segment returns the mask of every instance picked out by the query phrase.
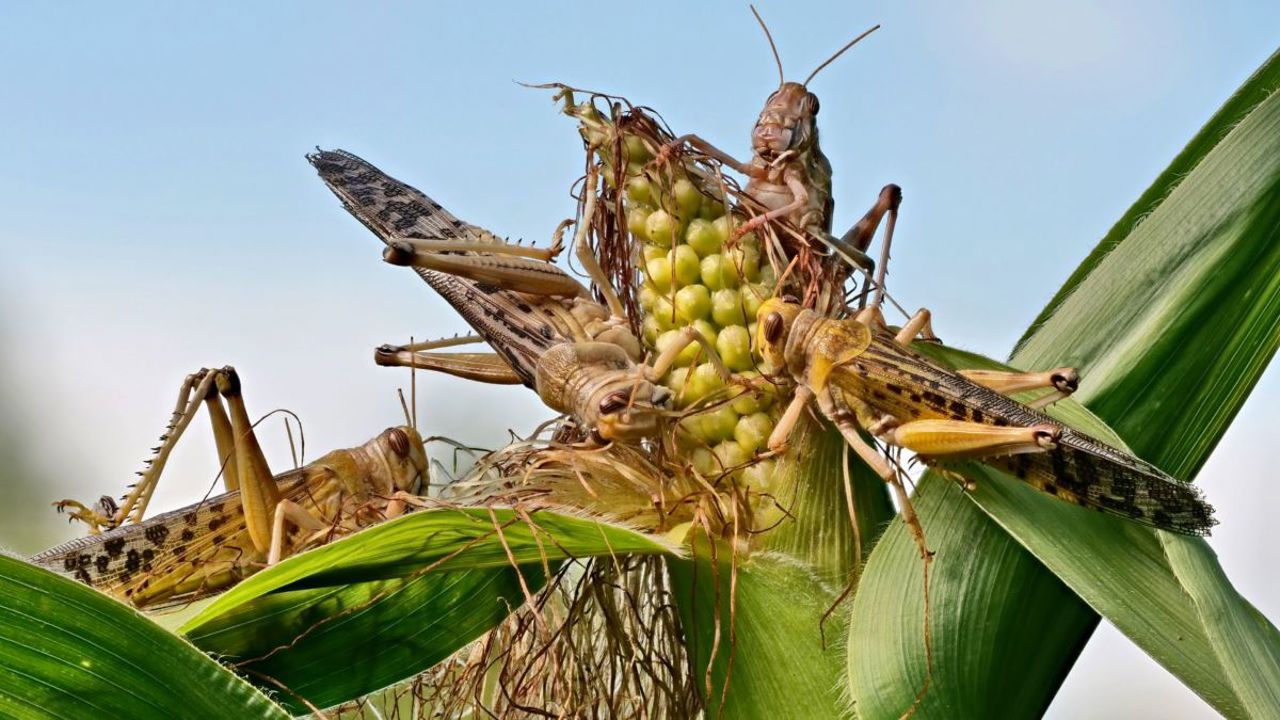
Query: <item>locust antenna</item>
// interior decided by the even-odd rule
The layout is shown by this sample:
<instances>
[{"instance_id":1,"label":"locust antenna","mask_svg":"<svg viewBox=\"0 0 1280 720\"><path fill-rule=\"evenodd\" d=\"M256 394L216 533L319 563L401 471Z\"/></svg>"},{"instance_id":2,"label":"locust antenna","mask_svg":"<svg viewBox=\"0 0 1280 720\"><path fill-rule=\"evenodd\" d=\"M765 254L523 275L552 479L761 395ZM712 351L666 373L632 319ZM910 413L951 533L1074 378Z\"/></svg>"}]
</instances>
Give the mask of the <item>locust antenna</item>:
<instances>
[{"instance_id":1,"label":"locust antenna","mask_svg":"<svg viewBox=\"0 0 1280 720\"><path fill-rule=\"evenodd\" d=\"M409 409L407 405L403 388L397 388L397 393L401 406L405 421L407 425L412 425L412 421Z\"/></svg>"},{"instance_id":2,"label":"locust antenna","mask_svg":"<svg viewBox=\"0 0 1280 720\"><path fill-rule=\"evenodd\" d=\"M749 5L751 11L755 17L765 34L775 60L779 75L780 87L785 83L785 78L779 54L770 32L761 16L753 5Z\"/></svg>"},{"instance_id":3,"label":"locust antenna","mask_svg":"<svg viewBox=\"0 0 1280 720\"><path fill-rule=\"evenodd\" d=\"M418 404L416 380L416 361L410 366L411 376L411 410L412 410L411 427L418 432L417 413ZM410 345L414 345L414 338L410 335Z\"/></svg>"},{"instance_id":4,"label":"locust antenna","mask_svg":"<svg viewBox=\"0 0 1280 720\"><path fill-rule=\"evenodd\" d=\"M879 23L853 39L816 68L810 74L805 80L802 85L807 87L808 82L812 80L820 71L829 65L854 45L881 27Z\"/></svg>"}]
</instances>

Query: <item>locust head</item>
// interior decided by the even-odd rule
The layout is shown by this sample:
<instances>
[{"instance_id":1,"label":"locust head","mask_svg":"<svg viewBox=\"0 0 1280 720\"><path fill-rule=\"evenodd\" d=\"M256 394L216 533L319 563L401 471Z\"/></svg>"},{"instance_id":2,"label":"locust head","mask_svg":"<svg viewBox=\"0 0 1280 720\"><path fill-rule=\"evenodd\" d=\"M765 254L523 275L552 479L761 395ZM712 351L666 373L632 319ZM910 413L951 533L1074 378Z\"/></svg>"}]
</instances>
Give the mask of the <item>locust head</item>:
<instances>
[{"instance_id":1,"label":"locust head","mask_svg":"<svg viewBox=\"0 0 1280 720\"><path fill-rule=\"evenodd\" d=\"M801 84L793 82L784 82L767 100L752 132L752 151L766 161L773 161L786 152L802 153L812 147L816 139L816 117L819 107L818 97Z\"/></svg>"},{"instance_id":2,"label":"locust head","mask_svg":"<svg viewBox=\"0 0 1280 720\"><path fill-rule=\"evenodd\" d=\"M535 387L545 403L552 408L573 415L599 442L629 441L656 435L661 417L670 409L671 391L648 381L641 367L618 345L605 342L566 342L552 346L537 360Z\"/></svg>"},{"instance_id":3,"label":"locust head","mask_svg":"<svg viewBox=\"0 0 1280 720\"><path fill-rule=\"evenodd\" d=\"M751 10L767 38L777 66L780 87L767 99L752 134L752 149L756 156L768 162L774 162L786 153L803 154L817 145L816 116L819 109L818 97L807 89L807 85L818 73L860 40L878 28L878 24L849 42L811 72L803 83L786 82L780 57L770 32L753 5Z\"/></svg>"},{"instance_id":4,"label":"locust head","mask_svg":"<svg viewBox=\"0 0 1280 720\"><path fill-rule=\"evenodd\" d=\"M424 443L419 433L412 426L400 426L386 429L364 446L373 464L371 476L377 479L379 487L389 494L397 491L418 494L425 480L428 469L428 462Z\"/></svg>"},{"instance_id":5,"label":"locust head","mask_svg":"<svg viewBox=\"0 0 1280 720\"><path fill-rule=\"evenodd\" d=\"M586 420L592 425L594 438L599 441L632 441L654 436L658 433L660 419L670 407L671 394L668 389L640 378L635 374L617 378L620 382L610 382L601 386L598 393L588 401Z\"/></svg>"},{"instance_id":6,"label":"locust head","mask_svg":"<svg viewBox=\"0 0 1280 720\"><path fill-rule=\"evenodd\" d=\"M759 308L756 341L761 354L770 366L780 370L787 366L785 352L788 337L797 318L803 310L802 306L788 298L773 297L766 300Z\"/></svg>"}]
</instances>

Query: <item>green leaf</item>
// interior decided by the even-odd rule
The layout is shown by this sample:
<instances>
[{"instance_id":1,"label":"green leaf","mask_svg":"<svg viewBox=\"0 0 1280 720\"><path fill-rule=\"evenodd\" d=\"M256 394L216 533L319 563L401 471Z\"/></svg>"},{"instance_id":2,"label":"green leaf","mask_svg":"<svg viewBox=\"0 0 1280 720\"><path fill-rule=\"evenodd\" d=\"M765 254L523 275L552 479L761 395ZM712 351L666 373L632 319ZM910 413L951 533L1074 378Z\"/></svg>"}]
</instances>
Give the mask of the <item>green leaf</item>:
<instances>
[{"instance_id":1,"label":"green leaf","mask_svg":"<svg viewBox=\"0 0 1280 720\"><path fill-rule=\"evenodd\" d=\"M1078 366L1085 381L1077 398L1112 426L1140 456L1187 480L1202 466L1280 343L1280 164L1280 98L1270 93L1280 79L1280 59L1275 55L1223 108L1090 256L1024 337L1013 360L1018 367ZM949 480L929 474L919 488L922 521L937 559L932 590L935 651L934 681L916 717L1033 716L1045 708L1096 623L1095 609L1222 713L1232 717L1280 717L1274 678L1280 676L1278 633L1229 584L1204 540L1158 533L1062 503L986 468L971 468L978 490L968 495L991 519L974 512ZM854 606L850 646L850 686L863 718L895 716L910 703L919 684L900 680L924 669L920 593L890 605L884 600L919 575L920 560L896 523L872 555ZM1028 598L1025 588L1045 585L1053 574L1080 597ZM964 562L980 547L983 567L960 573L944 563ZM963 635L964 627L982 627L985 643ZM1025 698L1014 707L1005 696L1013 684ZM1046 640L1042 628L1056 629Z\"/></svg>"},{"instance_id":2,"label":"green leaf","mask_svg":"<svg viewBox=\"0 0 1280 720\"><path fill-rule=\"evenodd\" d=\"M11 557L0 556L0 715L9 718L129 717L134 718L212 717L285 718L287 714L253 687L182 639L167 632L128 607L78 583Z\"/></svg>"},{"instance_id":3,"label":"green leaf","mask_svg":"<svg viewBox=\"0 0 1280 720\"><path fill-rule=\"evenodd\" d=\"M627 553L674 553L675 547L662 539L594 519L540 512L527 517L505 509L466 508L419 511L289 559L240 583L182 628L195 645L237 663L237 667L262 686L287 688L280 698L294 712L306 712L308 703L323 708L355 698L430 668L496 625L545 584L565 559Z\"/></svg>"},{"instance_id":4,"label":"green leaf","mask_svg":"<svg viewBox=\"0 0 1280 720\"><path fill-rule=\"evenodd\" d=\"M1027 718L1041 716L1052 696L1045 687L1057 688L1097 619L1064 584L1015 543L993 521L966 501L958 484L935 476L921 483L913 498L931 548L936 552L930 575L930 619L934 659L930 683L913 718ZM895 522L870 557L852 607L847 672L859 718L899 718L912 706L926 679L922 564L914 540ZM1043 607L1067 608L1066 612L1042 613Z\"/></svg>"},{"instance_id":5,"label":"green leaf","mask_svg":"<svg viewBox=\"0 0 1280 720\"><path fill-rule=\"evenodd\" d=\"M825 647L819 625L839 590L823 583L811 567L781 554L756 554L735 569L730 548L720 545L715 560L700 552L694 560L672 560L668 562L694 669L694 679L707 705L707 718L835 718L847 715L847 702L833 679L839 677L842 662L840 640L843 631L838 622L826 622Z\"/></svg>"}]
</instances>

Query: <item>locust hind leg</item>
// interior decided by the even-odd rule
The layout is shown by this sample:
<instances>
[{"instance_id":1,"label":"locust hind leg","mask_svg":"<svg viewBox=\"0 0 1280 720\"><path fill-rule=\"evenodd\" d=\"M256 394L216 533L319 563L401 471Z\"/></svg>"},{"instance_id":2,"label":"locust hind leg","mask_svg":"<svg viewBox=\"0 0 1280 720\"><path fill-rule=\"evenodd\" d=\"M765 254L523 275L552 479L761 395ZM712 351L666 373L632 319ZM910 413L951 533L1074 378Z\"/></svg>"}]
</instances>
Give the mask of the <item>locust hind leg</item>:
<instances>
[{"instance_id":1,"label":"locust hind leg","mask_svg":"<svg viewBox=\"0 0 1280 720\"><path fill-rule=\"evenodd\" d=\"M1028 427L998 426L960 420L929 419L912 421L883 429L876 433L878 438L892 445L906 448L928 459L976 459L1017 454L1046 452L1055 448L1061 436L1061 428L1051 424L1040 424Z\"/></svg>"},{"instance_id":2,"label":"locust hind leg","mask_svg":"<svg viewBox=\"0 0 1280 720\"><path fill-rule=\"evenodd\" d=\"M586 288L559 267L546 261L502 253L503 245L475 245L464 254L457 251L446 251L421 247L426 241L411 239L398 239L388 243L383 253L384 261L393 265L428 269L519 292L552 297L574 297L586 295Z\"/></svg>"},{"instance_id":3,"label":"locust hind leg","mask_svg":"<svg viewBox=\"0 0 1280 720\"><path fill-rule=\"evenodd\" d=\"M1059 367L1051 370L1036 372L1024 372L972 369L959 371L959 374L973 382L1005 395L1038 389L1053 388L1051 392L1025 404L1032 408L1039 409L1068 396L1078 389L1080 376L1074 367Z\"/></svg>"},{"instance_id":4,"label":"locust hind leg","mask_svg":"<svg viewBox=\"0 0 1280 720\"><path fill-rule=\"evenodd\" d=\"M218 390L227 405L234 448L231 454L235 459L240 500L247 530L256 550L264 555L268 552L272 542L272 518L281 499L281 494L259 444L245 405L238 375L229 365L216 373L215 380Z\"/></svg>"},{"instance_id":5,"label":"locust hind leg","mask_svg":"<svg viewBox=\"0 0 1280 720\"><path fill-rule=\"evenodd\" d=\"M876 201L866 214L845 233L838 241L841 246L864 253L869 246L882 220L887 217L884 242L882 246L879 260L875 267L875 295L871 302L871 307L878 307L883 303L884 285L893 234L902 197L901 188L895 184L889 184L883 187ZM866 307L867 295L870 285L864 284L859 307Z\"/></svg>"},{"instance_id":6,"label":"locust hind leg","mask_svg":"<svg viewBox=\"0 0 1280 720\"><path fill-rule=\"evenodd\" d=\"M1054 391L1027 403L1030 408L1039 409L1070 395L1078 388L1080 374L1072 367L1059 367L1050 370L1038 372L1023 372L975 369L957 371L972 382L1006 395L1030 390L1050 388ZM913 341L940 342L931 327L931 311L922 307L907 321L895 335L894 342L903 347L909 347ZM874 305L861 310L854 318L869 326L888 329L879 307Z\"/></svg>"},{"instance_id":7,"label":"locust hind leg","mask_svg":"<svg viewBox=\"0 0 1280 720\"><path fill-rule=\"evenodd\" d=\"M398 346L382 345L375 350L375 363L381 366L423 369L441 372L465 379L491 384L524 384L524 379L497 353L438 353L431 350L484 341L479 336L468 336Z\"/></svg>"},{"instance_id":8,"label":"locust hind leg","mask_svg":"<svg viewBox=\"0 0 1280 720\"><path fill-rule=\"evenodd\" d=\"M92 533L116 527L126 522L141 522L170 454L195 416L202 400L209 408L220 459L233 464L234 458L228 459L231 437L229 424L218 400L215 380L218 370L202 369L187 376L181 386L175 408L160 439L161 444L153 449L153 456L146 461L146 469L138 473L139 478L118 505L106 495L92 509L75 500L64 500L54 504L59 510L72 509L70 516L89 525ZM227 482L234 482L235 472L225 475ZM214 412L215 403L218 411Z\"/></svg>"}]
</instances>

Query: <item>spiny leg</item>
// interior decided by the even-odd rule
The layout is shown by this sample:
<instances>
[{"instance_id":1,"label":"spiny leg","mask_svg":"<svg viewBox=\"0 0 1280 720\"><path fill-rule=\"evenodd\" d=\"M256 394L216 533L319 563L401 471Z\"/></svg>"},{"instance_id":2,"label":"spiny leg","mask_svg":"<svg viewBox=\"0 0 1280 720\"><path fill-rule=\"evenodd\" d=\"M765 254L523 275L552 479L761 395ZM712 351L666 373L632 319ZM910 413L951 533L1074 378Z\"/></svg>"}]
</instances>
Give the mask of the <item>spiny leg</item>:
<instances>
[{"instance_id":1,"label":"spiny leg","mask_svg":"<svg viewBox=\"0 0 1280 720\"><path fill-rule=\"evenodd\" d=\"M1039 409L1068 396L1078 389L1080 376L1074 367L1059 367L1051 370L1036 372L1022 372L978 369L962 370L958 373L973 382L1005 395L1036 389L1051 388L1054 391L1025 404L1034 409Z\"/></svg>"},{"instance_id":2,"label":"spiny leg","mask_svg":"<svg viewBox=\"0 0 1280 720\"><path fill-rule=\"evenodd\" d=\"M540 261L545 263L553 261L563 249L558 236L553 236L553 244L547 248L516 244L501 241L491 242L480 242L464 240L438 240L410 237L397 237L395 242L401 243L415 254L472 253L481 253L524 258Z\"/></svg>"},{"instance_id":3,"label":"spiny leg","mask_svg":"<svg viewBox=\"0 0 1280 720\"><path fill-rule=\"evenodd\" d=\"M216 391L213 386L216 371L202 369L187 376L181 386L175 408L164 432L160 437L161 444L153 449L153 457L146 462L147 468L139 473L139 479L118 505L99 502L100 508L89 508L77 501L64 500L54 504L60 510L75 508L70 517L88 523L92 533L116 527L127 521L140 522L172 450L194 417L202 400L212 393L216 397ZM215 423L215 440L219 428ZM220 443L219 454L223 455Z\"/></svg>"}]
</instances>

